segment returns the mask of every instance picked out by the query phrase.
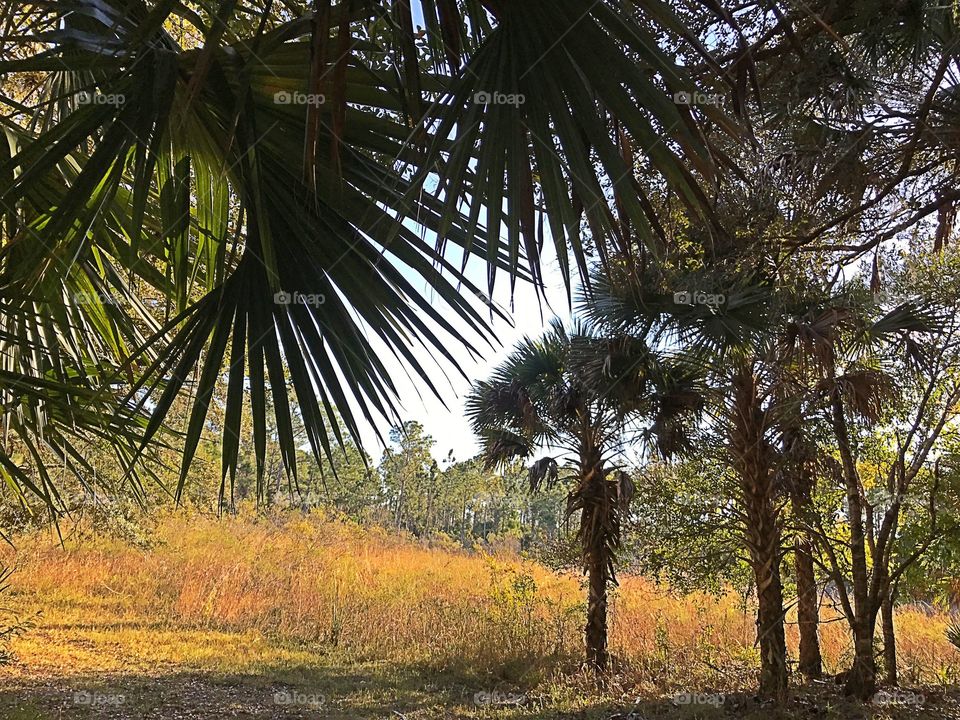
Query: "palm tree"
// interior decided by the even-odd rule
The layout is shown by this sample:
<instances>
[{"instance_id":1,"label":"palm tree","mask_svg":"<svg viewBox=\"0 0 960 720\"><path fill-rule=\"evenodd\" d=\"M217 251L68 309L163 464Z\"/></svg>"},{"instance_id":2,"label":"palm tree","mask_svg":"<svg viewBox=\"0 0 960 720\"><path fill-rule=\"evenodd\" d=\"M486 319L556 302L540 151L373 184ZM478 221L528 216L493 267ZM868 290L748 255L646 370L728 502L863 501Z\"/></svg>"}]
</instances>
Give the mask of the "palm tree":
<instances>
[{"instance_id":1,"label":"palm tree","mask_svg":"<svg viewBox=\"0 0 960 720\"><path fill-rule=\"evenodd\" d=\"M607 331L658 347L679 349L689 363L698 365L709 379L712 426L725 438L727 459L738 478L737 499L743 520L744 542L749 554L758 600L758 640L761 655L760 690L763 695L780 701L785 697L788 685L781 562L783 555L783 494L780 479L784 459L779 446L784 410L796 402L796 397L783 397L783 373L778 361L776 341L785 321L803 310L814 299L792 297L790 293L776 290L760 274L723 276L700 273L672 282L662 274L625 263L615 272L600 272L595 276L595 294L579 307L588 320ZM704 288L718 301L697 304L693 288Z\"/></svg>"},{"instance_id":2,"label":"palm tree","mask_svg":"<svg viewBox=\"0 0 960 720\"><path fill-rule=\"evenodd\" d=\"M57 3L1 3L4 93L0 153L0 392L6 441L0 451L3 478L58 507L56 482L43 468L53 458L84 480L84 443L112 437L125 467L162 431L177 395L192 396L178 490L182 489L219 382L225 386L222 475L233 485L243 404L252 408L258 476L263 473L269 395L287 472L296 480L296 453L284 364L314 453L327 453L340 438L335 408L353 438L361 421L396 420L395 388L383 356L394 356L435 392L430 372L409 348L418 343L454 365L449 342L477 345L491 341L490 323L464 270L471 257L487 266L488 293L499 276L538 282L546 227L568 281L589 262L579 235L581 219L599 236L617 233L603 190L612 185L625 218L650 239L650 219L632 187L629 156L642 155L691 206L707 207L696 178L710 171L710 157L690 108L671 102L670 93L697 89L685 70L658 50L657 35L686 42L683 24L665 4L626 8L620 2L530 1L295 0L209 3L130 0L71 0ZM713 107L695 111L724 123Z\"/></svg>"},{"instance_id":3,"label":"palm tree","mask_svg":"<svg viewBox=\"0 0 960 720\"><path fill-rule=\"evenodd\" d=\"M666 452L678 436L677 426L697 408L697 395L684 386L685 376L665 358L629 348L578 332L571 336L557 320L541 339L525 338L488 381L477 382L467 401L467 413L482 444L485 463L492 468L518 458L529 459L542 449L554 449L556 454L543 456L529 466L530 491L552 486L561 480L561 466L569 469L568 516L579 513L578 539L589 586L585 637L588 664L600 674L608 669L607 630L607 590L616 580L614 562L621 545L621 525L633 496L633 483L628 474L616 468L613 461L631 436L628 432L641 418L652 418L650 431L662 439L661 450ZM588 381L599 365L608 368L606 390L599 392Z\"/></svg>"},{"instance_id":4,"label":"palm tree","mask_svg":"<svg viewBox=\"0 0 960 720\"><path fill-rule=\"evenodd\" d=\"M814 512L813 499L817 482L817 461L819 448L812 438L806 424L813 419L802 411L805 403L782 398L784 407L780 454L780 481L789 493L792 516L798 526L793 529L794 541L794 571L797 590L797 619L799 642L797 671L809 679L816 680L822 678L823 664L819 638L819 622L820 600L814 556L814 541L806 524L812 522L810 516ZM796 388L790 389L796 399Z\"/></svg>"},{"instance_id":5,"label":"palm tree","mask_svg":"<svg viewBox=\"0 0 960 720\"><path fill-rule=\"evenodd\" d=\"M657 347L681 348L690 362L701 363L711 382L714 427L726 437L728 457L739 478L738 499L744 518L745 544L749 552L757 590L762 694L781 699L786 693L788 679L784 633L783 583L779 572L783 553L783 506L789 497L800 522L796 563L810 585L812 545L825 540L808 521L812 488L810 456L818 451L806 433L819 414L834 439L842 461L841 475L847 494L854 597L848 600L843 588L844 605L856 642L854 669L847 678L850 692L866 699L873 693L873 632L883 593L883 558L876 558L871 577L863 523L862 487L853 453L848 425L852 416L876 422L891 379L876 366L883 354L905 349L921 360L914 334L928 332L937 324L928 310L909 302L879 312L872 296L854 283L837 288L822 287L808 279L791 281L787 269L781 278L766 277L763 271L724 277L701 272L673 284L663 274L639 270L624 263L618 272L597 272L594 295L579 307L586 318L608 333L617 333ZM816 670L816 609L808 603L816 595L808 589L804 595L805 671ZM713 305L676 303L672 287L701 287L723 295L724 302ZM831 575L842 585L843 575L835 566Z\"/></svg>"}]
</instances>

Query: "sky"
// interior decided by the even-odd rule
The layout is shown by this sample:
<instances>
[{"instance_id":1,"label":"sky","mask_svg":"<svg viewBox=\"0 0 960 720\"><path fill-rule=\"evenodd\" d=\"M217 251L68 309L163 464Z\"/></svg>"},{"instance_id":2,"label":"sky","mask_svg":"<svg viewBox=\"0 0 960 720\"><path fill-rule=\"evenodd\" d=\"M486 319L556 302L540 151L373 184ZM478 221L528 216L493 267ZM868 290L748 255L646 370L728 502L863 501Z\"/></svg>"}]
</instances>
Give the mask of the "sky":
<instances>
[{"instance_id":1,"label":"sky","mask_svg":"<svg viewBox=\"0 0 960 720\"><path fill-rule=\"evenodd\" d=\"M406 365L390 356L384 356L383 360L398 388L402 418L419 422L436 442L433 456L440 462L446 459L451 450L455 459L465 460L479 453L479 446L464 414L464 402L472 381L486 378L495 366L504 360L516 342L527 335L538 336L555 317L569 322L571 316L562 274L555 258L548 255L545 247L544 281L546 286L546 303L538 297L532 285L518 281L514 292L512 312L509 278L505 274L498 279L492 301L512 317L512 325L494 316L492 327L498 342L494 348L485 345L476 345L483 353L483 358L472 358L461 348L452 346L448 348L457 358L466 379L441 357L439 367L423 349L414 352L424 367L435 369L429 376L442 397L436 397L422 381L411 380ZM361 440L368 453L378 460L383 447L373 427L361 428ZM486 289L485 264L478 259L468 264L466 276L482 289ZM386 436L389 423L384 423L379 429ZM420 280L418 287L425 289L425 284Z\"/></svg>"}]
</instances>

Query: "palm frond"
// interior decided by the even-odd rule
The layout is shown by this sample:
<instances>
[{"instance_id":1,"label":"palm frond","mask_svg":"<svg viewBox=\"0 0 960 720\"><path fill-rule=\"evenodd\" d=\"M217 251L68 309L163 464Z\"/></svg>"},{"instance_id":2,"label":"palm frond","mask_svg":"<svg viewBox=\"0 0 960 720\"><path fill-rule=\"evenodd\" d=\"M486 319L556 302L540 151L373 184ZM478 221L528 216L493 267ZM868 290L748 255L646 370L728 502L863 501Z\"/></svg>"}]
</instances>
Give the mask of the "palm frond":
<instances>
[{"instance_id":1,"label":"palm frond","mask_svg":"<svg viewBox=\"0 0 960 720\"><path fill-rule=\"evenodd\" d=\"M670 93L695 88L661 48L652 25L679 39L684 25L665 4L630 5L604 0L584 11L577 2L374 2L314 2L309 12L236 2L199 6L119 0L71 0L29 8L4 7L17 53L0 62L0 71L38 76L41 84L20 98L3 98L5 143L0 143L0 200L6 220L0 254L0 299L23 317L9 335L20 339L40 317L52 324L42 343L68 355L74 375L96 366L93 383L149 417L138 444L144 448L162 431L175 399L187 386L193 390L178 492L182 489L219 383L227 388L222 436L224 480L236 472L239 420L248 384L259 470L262 474L266 414L272 404L287 471L296 481L296 450L286 384L292 386L314 453L328 453L339 436L336 413L355 438L361 423L396 418L396 392L385 357L393 356L435 393L431 372L411 348L419 345L454 368L451 341L474 351L493 340L489 324L471 300L479 291L464 274L471 257L486 263L488 293L499 275L538 283L545 227L549 228L567 281L588 267L578 223L585 217L597 242L616 236L607 183L633 228L649 229L649 216L633 193L633 174L610 122L697 213L709 214L699 182L711 173L711 154L688 107L671 102ZM516 105L476 101L480 92L524 95ZM418 46L413 25L422 16L429 38ZM736 129L714 108L702 110L731 133ZM103 299L114 291L124 299L120 308ZM83 304L75 298L92 290L97 300ZM531 364L523 373L551 372ZM43 374L35 362L27 377Z\"/></svg>"}]
</instances>

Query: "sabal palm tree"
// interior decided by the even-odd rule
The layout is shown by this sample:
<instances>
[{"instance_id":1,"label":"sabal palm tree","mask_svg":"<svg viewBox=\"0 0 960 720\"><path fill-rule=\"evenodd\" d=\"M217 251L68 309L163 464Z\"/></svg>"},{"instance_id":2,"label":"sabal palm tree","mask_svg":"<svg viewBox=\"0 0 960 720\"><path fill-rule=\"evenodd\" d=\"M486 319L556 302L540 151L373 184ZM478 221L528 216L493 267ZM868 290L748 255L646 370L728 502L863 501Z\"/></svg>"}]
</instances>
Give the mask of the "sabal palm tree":
<instances>
[{"instance_id":1,"label":"sabal palm tree","mask_svg":"<svg viewBox=\"0 0 960 720\"><path fill-rule=\"evenodd\" d=\"M811 282L792 284L756 273L724 278L706 273L685 277L672 286L663 274L623 269L597 274L594 296L580 308L586 318L600 328L661 347L681 348L689 362L700 363L711 379L715 427L726 436L730 461L739 478L739 499L744 516L745 542L750 554L758 595L758 630L761 659L761 693L780 699L786 694L788 678L784 634L783 587L781 577L783 506L792 491L798 490L801 502L810 491L806 458L811 449L800 433L798 414L828 411L825 421L841 439L848 412L875 419L884 388L891 382L866 359L881 344L897 341L906 349L918 347L908 335L928 330L934 318L911 302L878 311L870 295L853 287L830 290ZM863 511L852 487L860 485L851 462L847 462L850 525L859 539L853 554L866 553L862 532L856 532ZM673 289L695 287L723 297L723 302L712 305L677 303ZM858 614L851 605L850 616L855 636L864 638L868 631L855 628ZM840 369L837 352L858 355ZM866 663L866 640L857 655L859 664ZM864 698L870 695L859 686L853 691ZM865 595L856 607L871 607ZM807 661L815 653L808 646Z\"/></svg>"},{"instance_id":2,"label":"sabal palm tree","mask_svg":"<svg viewBox=\"0 0 960 720\"><path fill-rule=\"evenodd\" d=\"M679 435L675 427L696 411L698 395L690 392L686 375L663 358L631 348L629 354L618 344L581 333L569 334L557 320L541 339L524 339L505 362L495 369L490 379L477 383L466 401L467 414L482 443L484 461L491 468L519 458L529 460L540 451L554 451L529 465L530 491L565 480L570 483L567 506L568 515L579 514L578 538L589 586L585 635L588 664L601 674L608 668L607 631L607 590L616 580L614 562L621 543L621 525L633 496L633 483L627 473L617 468L614 462L640 421L650 420L650 430L661 440L660 449L668 452ZM597 366L607 367L607 388L599 390L589 382Z\"/></svg>"},{"instance_id":3,"label":"sabal palm tree","mask_svg":"<svg viewBox=\"0 0 960 720\"><path fill-rule=\"evenodd\" d=\"M822 678L823 666L819 637L820 596L814 553L814 542L807 524L812 522L811 515L815 512L814 495L817 487L819 453L821 449L813 436L810 424L816 425L816 418L810 407L801 397L802 389L791 383L785 387L781 386L780 396L776 401L782 409L781 418L778 483L785 488L790 500L791 515L794 520L793 535L793 560L797 597L797 622L799 639L797 671L811 681Z\"/></svg>"},{"instance_id":4,"label":"sabal palm tree","mask_svg":"<svg viewBox=\"0 0 960 720\"><path fill-rule=\"evenodd\" d=\"M739 479L738 500L744 522L744 541L749 553L758 599L758 640L761 658L760 691L766 697L782 700L787 693L788 677L784 623L783 585L780 572L782 554L782 496L777 484L778 451L776 438L778 413L771 403L777 379L768 366L769 352L782 307L774 309L775 297L754 278L687 276L673 284L661 274L623 265L618 272L597 273L594 298L581 304L581 310L587 319L608 333L618 333L658 347L672 347L682 351L688 362L699 365L709 378L713 424L725 436L729 461ZM696 304L696 294L701 289L717 302Z\"/></svg>"},{"instance_id":5,"label":"sabal palm tree","mask_svg":"<svg viewBox=\"0 0 960 720\"><path fill-rule=\"evenodd\" d=\"M584 218L597 236L618 232L603 193L611 183L623 215L640 235L651 237L649 218L631 185L630 157L643 154L690 206L707 207L697 180L712 164L690 108L671 102L670 93L697 89L685 71L659 50L653 27L666 39L684 36L683 24L665 4L635 6L604 0L585 8L576 0L467 1L349 0L208 3L130 0L68 0L56 3L2 2L5 91L0 156L0 347L5 428L25 447L31 463L0 447L0 471L6 479L56 505L56 484L42 468L51 455L83 479L84 441L112 437L125 466L161 430L177 395L191 391L180 481L182 489L219 380L226 388L222 439L224 479L234 480L244 395L251 405L258 472L262 476L269 394L288 472L297 474L284 364L314 453L328 453L339 438L334 409L355 438L361 421L395 416L395 388L383 356L394 356L432 390L431 374L410 347L419 344L451 362L450 339L470 345L490 341L490 324L463 269L471 257L487 265L488 293L501 275L538 282L546 227L567 279L588 264L579 233ZM729 127L715 107L695 110Z\"/></svg>"}]
</instances>

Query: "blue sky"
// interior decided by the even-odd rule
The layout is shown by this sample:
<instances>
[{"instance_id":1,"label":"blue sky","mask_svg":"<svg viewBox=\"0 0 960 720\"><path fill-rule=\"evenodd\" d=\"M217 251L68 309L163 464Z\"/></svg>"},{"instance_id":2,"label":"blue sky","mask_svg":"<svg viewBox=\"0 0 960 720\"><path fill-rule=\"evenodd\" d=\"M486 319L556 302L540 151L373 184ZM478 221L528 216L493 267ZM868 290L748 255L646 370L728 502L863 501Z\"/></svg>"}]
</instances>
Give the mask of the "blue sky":
<instances>
[{"instance_id":1,"label":"blue sky","mask_svg":"<svg viewBox=\"0 0 960 720\"><path fill-rule=\"evenodd\" d=\"M423 382L410 379L408 368L391 356L383 358L398 388L403 420L419 421L436 442L434 453L437 460L443 460L452 449L455 459L462 460L474 456L479 448L464 416L464 399L470 388L470 381L465 379L442 358L438 366L429 353L419 348L415 354L424 367L436 369L429 375L443 398L437 398ZM509 354L514 344L525 335L539 335L554 317L570 320L567 296L558 263L549 250L551 243L547 239L544 260L544 277L547 301L538 298L532 285L517 282L512 312L509 277L498 277L493 301L512 316L513 325L494 317L493 327L500 345L493 350L485 345L476 345L485 354L481 359L471 358L467 352L452 342L449 348L468 378L482 379ZM369 454L378 459L382 449L374 428L364 428L361 438ZM468 264L467 276L481 288L486 288L485 264L478 259ZM422 281L417 287L426 288ZM386 435L386 426L380 430ZM483 307L479 299L476 306Z\"/></svg>"}]
</instances>

